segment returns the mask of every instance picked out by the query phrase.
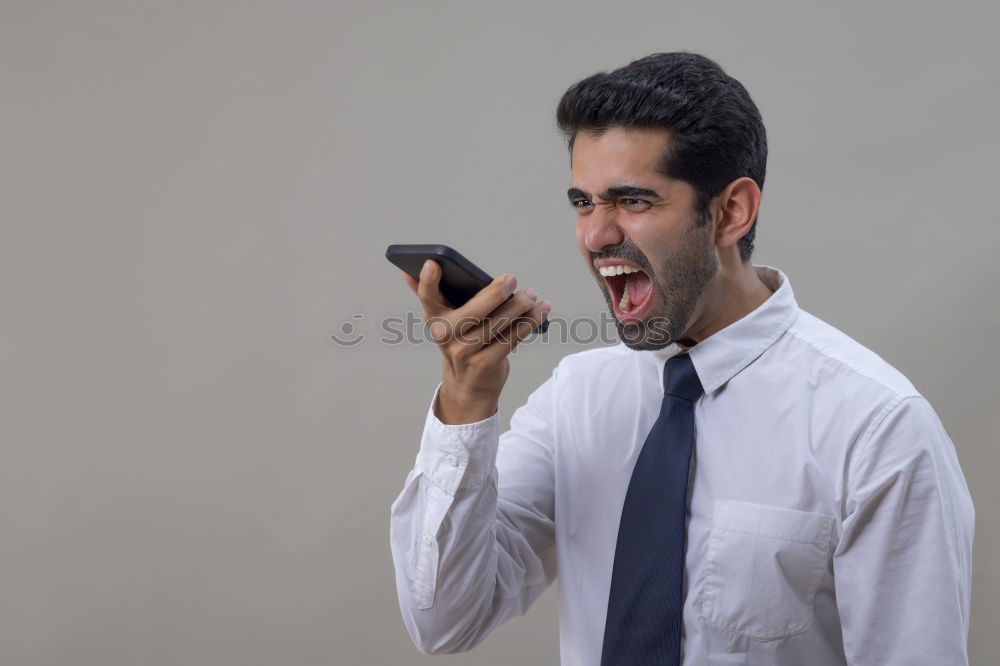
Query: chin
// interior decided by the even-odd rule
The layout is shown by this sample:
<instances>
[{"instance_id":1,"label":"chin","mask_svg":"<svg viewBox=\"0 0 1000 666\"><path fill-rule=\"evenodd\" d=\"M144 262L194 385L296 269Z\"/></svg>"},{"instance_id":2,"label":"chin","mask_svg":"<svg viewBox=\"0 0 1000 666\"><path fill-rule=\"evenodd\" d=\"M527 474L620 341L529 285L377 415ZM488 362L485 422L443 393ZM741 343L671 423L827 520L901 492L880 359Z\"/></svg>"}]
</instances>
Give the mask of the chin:
<instances>
[{"instance_id":1,"label":"chin","mask_svg":"<svg viewBox=\"0 0 1000 666\"><path fill-rule=\"evenodd\" d=\"M616 325L619 338L630 349L642 351L648 351L662 349L671 345L675 341L677 333L671 325L670 319L664 315L654 314L644 319L633 322L616 319Z\"/></svg>"}]
</instances>

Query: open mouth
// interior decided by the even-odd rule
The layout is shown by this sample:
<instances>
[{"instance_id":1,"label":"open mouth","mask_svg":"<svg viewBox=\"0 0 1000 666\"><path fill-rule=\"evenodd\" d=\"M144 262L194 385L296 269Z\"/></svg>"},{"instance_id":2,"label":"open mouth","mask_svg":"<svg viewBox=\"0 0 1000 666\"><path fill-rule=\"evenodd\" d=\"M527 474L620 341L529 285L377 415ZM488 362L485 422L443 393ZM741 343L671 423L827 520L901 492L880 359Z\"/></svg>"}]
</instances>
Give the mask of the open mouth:
<instances>
[{"instance_id":1,"label":"open mouth","mask_svg":"<svg viewBox=\"0 0 1000 666\"><path fill-rule=\"evenodd\" d=\"M652 301L652 280L646 272L633 266L618 265L600 267L599 271L605 280L616 315L620 320L627 319L636 319L643 315Z\"/></svg>"}]
</instances>

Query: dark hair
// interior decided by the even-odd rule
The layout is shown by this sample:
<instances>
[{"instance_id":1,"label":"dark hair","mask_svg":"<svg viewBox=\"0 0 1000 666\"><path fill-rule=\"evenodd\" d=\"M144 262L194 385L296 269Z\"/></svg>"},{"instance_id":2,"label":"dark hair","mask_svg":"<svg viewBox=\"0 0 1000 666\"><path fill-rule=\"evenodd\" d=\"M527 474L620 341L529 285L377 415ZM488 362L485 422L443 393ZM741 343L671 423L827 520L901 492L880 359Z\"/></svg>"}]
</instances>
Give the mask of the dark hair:
<instances>
[{"instance_id":1,"label":"dark hair","mask_svg":"<svg viewBox=\"0 0 1000 666\"><path fill-rule=\"evenodd\" d=\"M752 179L763 189L767 154L766 132L758 109L745 88L713 61L701 55L687 52L651 54L609 73L597 73L572 85L561 98L557 110L558 127L567 136L570 153L578 131L602 133L614 127L666 129L671 133L670 146L661 166L663 175L688 182L697 191L696 210L701 224L708 222L710 201L735 179L746 176ZM752 253L757 222L756 216L750 229L738 242L741 262L748 262Z\"/></svg>"}]
</instances>

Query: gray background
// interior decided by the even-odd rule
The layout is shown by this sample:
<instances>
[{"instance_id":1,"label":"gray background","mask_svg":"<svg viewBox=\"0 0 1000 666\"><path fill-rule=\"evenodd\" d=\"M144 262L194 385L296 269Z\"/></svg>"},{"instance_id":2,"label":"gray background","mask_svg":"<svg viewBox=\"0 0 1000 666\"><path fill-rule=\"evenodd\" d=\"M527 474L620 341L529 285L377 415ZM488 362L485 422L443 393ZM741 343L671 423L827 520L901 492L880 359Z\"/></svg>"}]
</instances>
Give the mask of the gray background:
<instances>
[{"instance_id":1,"label":"gray background","mask_svg":"<svg viewBox=\"0 0 1000 666\"><path fill-rule=\"evenodd\" d=\"M415 310L417 302L382 254L390 242L446 242L493 273L510 271L553 302L553 317L597 316L605 305L575 247L573 214L565 200L569 162L552 117L556 101L572 81L658 50L694 50L709 55L745 84L762 110L771 144L755 261L784 269L802 306L872 348L905 373L935 406L958 450L978 510L971 645L973 663L985 664L1000 651L1000 549L996 390L997 207L1000 23L997 3L700 3L244 2L6 2L0 4L0 179L2 344L0 348L0 663L7 665L283 665L432 663L411 645L398 612L388 540L388 510L414 460L423 419L440 371L439 352L428 344L380 345L379 319ZM557 663L556 595L553 588L523 617L500 628L474 653L443 661L466 664ZM562 356L587 345L551 342L521 347L501 403L505 421ZM349 349L330 341L346 322L367 338Z\"/></svg>"}]
</instances>

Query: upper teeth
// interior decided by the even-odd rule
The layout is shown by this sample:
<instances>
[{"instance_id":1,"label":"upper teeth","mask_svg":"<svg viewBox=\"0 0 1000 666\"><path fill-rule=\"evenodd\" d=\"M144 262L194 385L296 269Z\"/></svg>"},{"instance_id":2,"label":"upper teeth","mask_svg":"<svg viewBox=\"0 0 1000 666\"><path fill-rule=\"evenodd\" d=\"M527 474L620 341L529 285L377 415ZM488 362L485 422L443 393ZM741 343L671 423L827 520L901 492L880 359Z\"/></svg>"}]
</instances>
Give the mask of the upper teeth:
<instances>
[{"instance_id":1,"label":"upper teeth","mask_svg":"<svg viewBox=\"0 0 1000 666\"><path fill-rule=\"evenodd\" d=\"M603 276L611 276L625 273L626 274L635 272L639 272L640 269L625 265L616 265L612 266L604 266L599 268L599 273Z\"/></svg>"}]
</instances>

